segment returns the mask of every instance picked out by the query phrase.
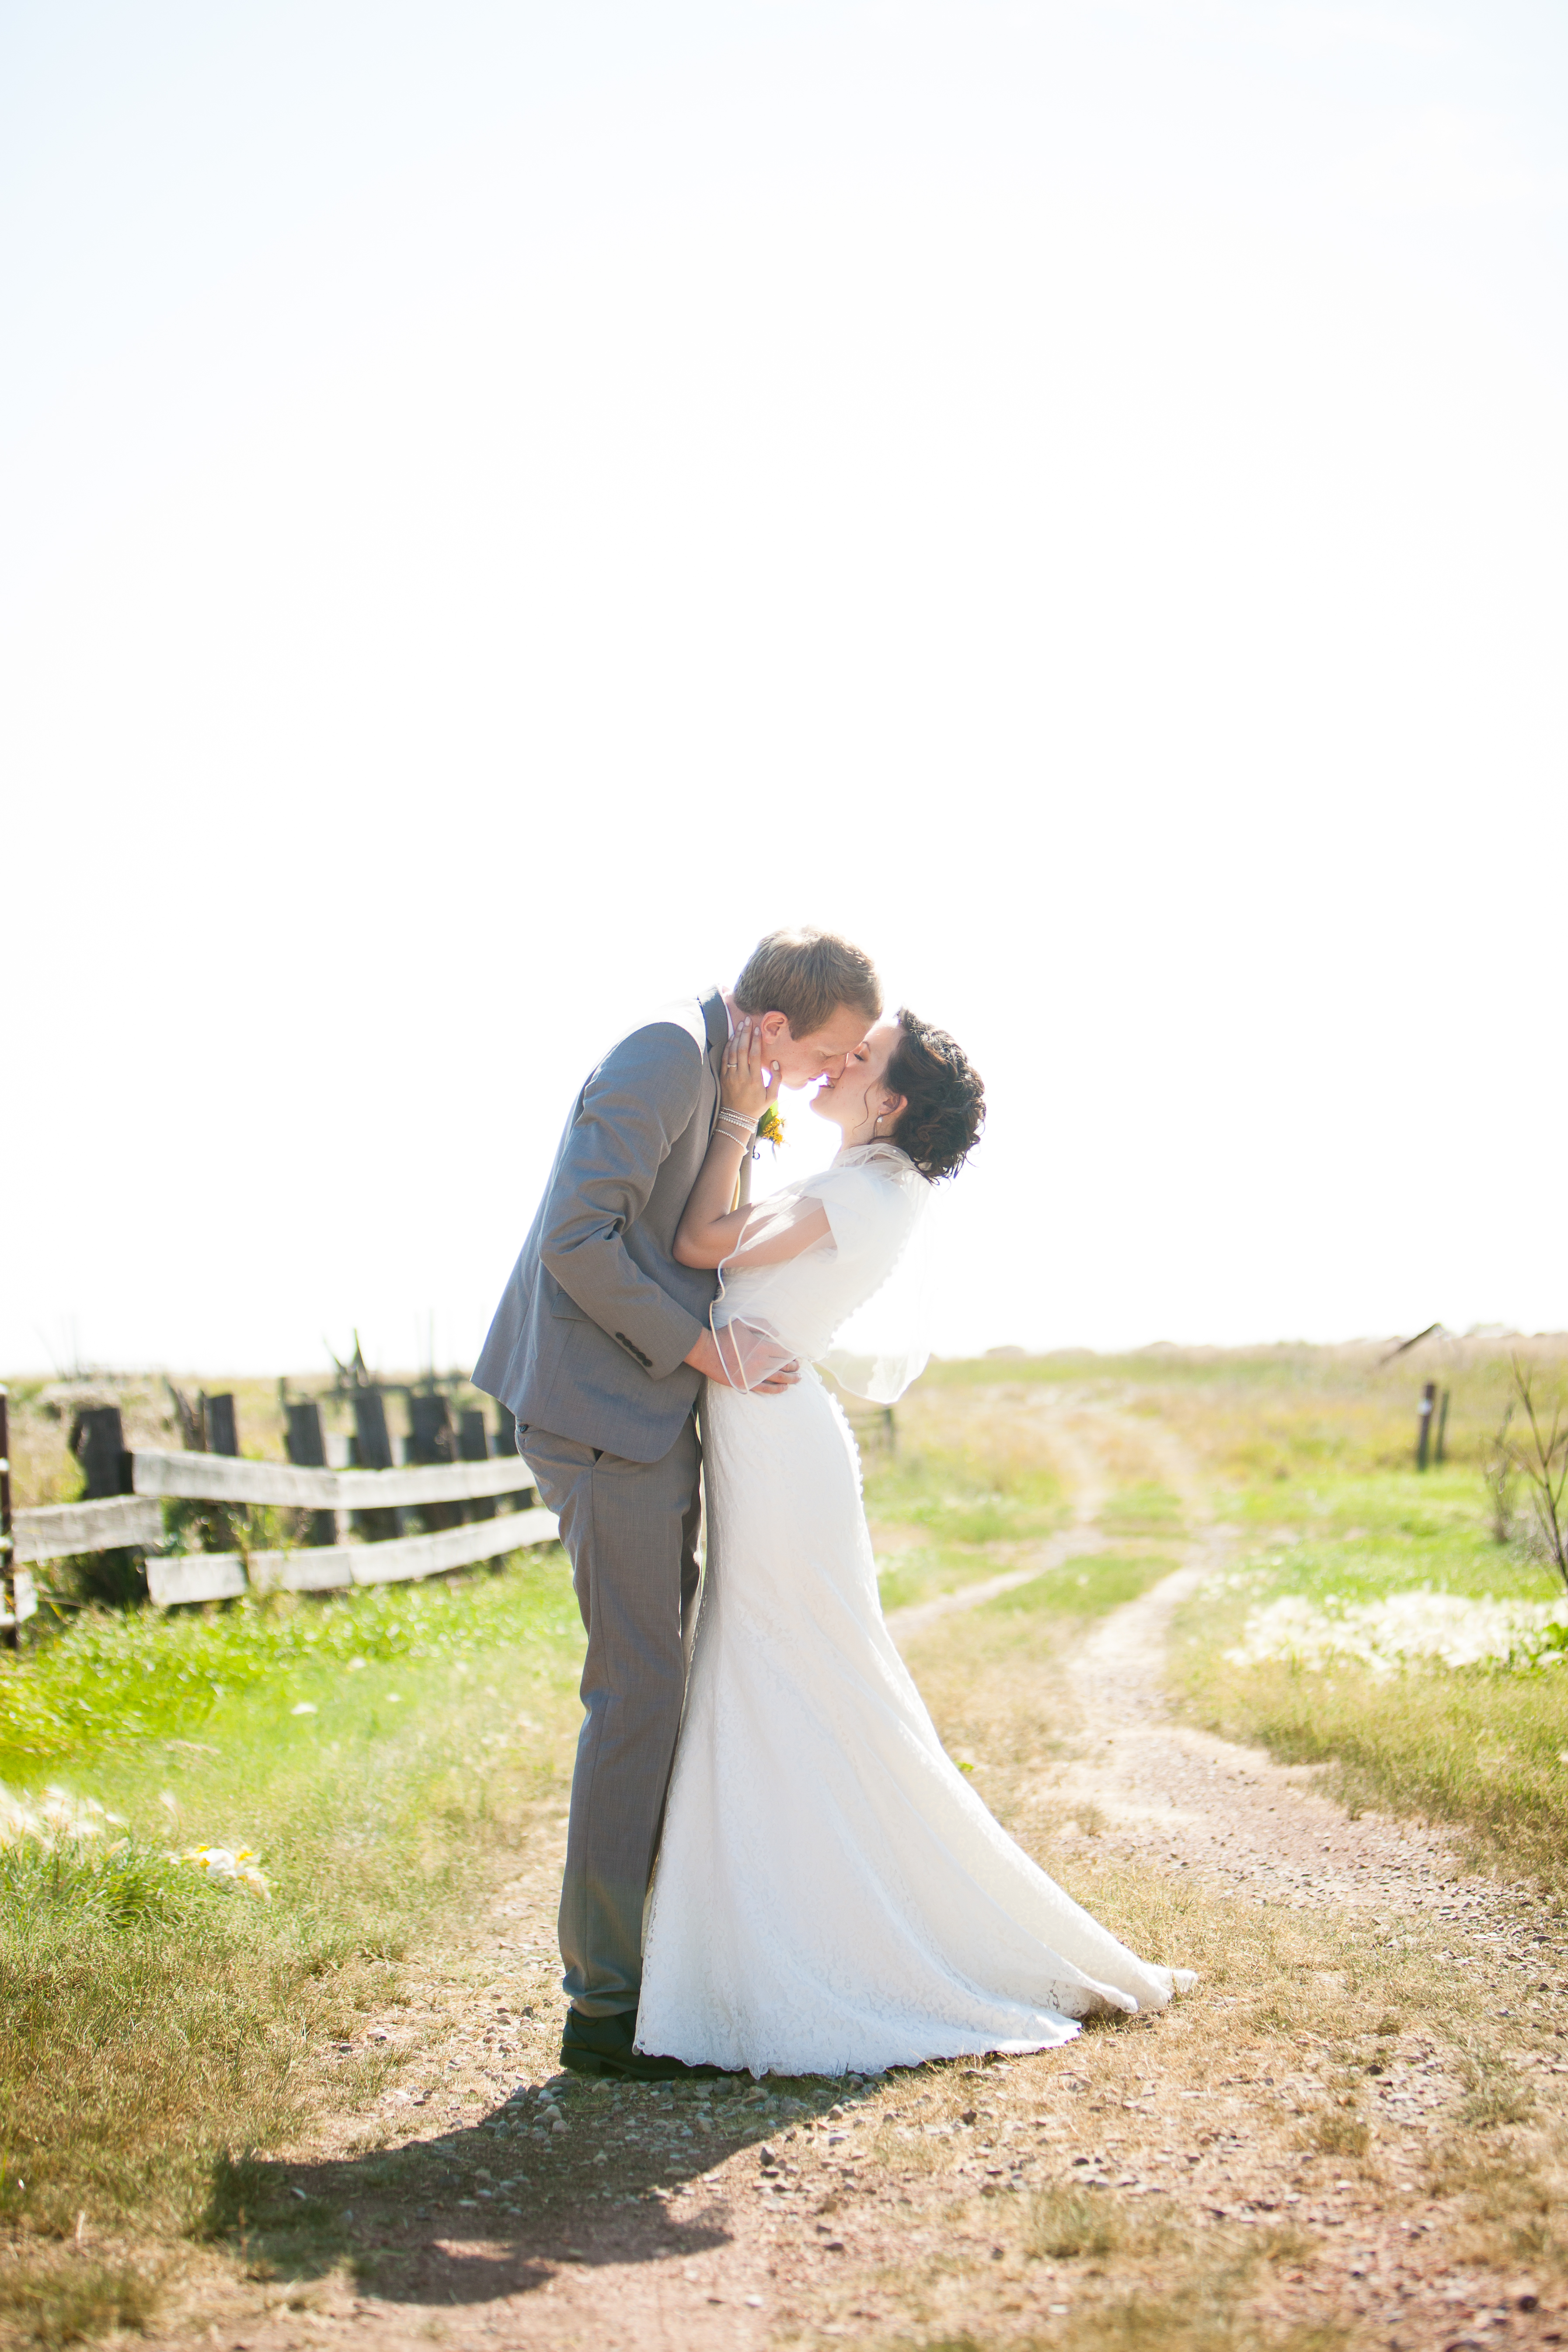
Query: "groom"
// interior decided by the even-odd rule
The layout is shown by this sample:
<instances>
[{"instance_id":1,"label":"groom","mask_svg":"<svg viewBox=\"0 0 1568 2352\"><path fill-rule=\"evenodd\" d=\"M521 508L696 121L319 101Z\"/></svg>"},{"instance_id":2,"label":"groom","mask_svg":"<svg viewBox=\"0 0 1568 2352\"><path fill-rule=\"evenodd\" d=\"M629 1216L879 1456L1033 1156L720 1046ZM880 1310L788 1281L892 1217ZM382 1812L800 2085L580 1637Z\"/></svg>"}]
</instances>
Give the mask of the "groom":
<instances>
[{"instance_id":1,"label":"groom","mask_svg":"<svg viewBox=\"0 0 1568 2352\"><path fill-rule=\"evenodd\" d=\"M833 1078L882 1010L879 982L865 954L831 933L779 930L762 940L730 992L711 988L623 1036L589 1075L570 1117L542 1200L475 1369L474 1382L517 1415L518 1445L547 1506L558 1514L588 1640L559 1931L570 2006L561 2063L579 2074L664 2078L690 2072L677 2061L634 2052L643 1916L682 1711L688 1631L696 1593L700 1453L695 1418L704 1380L726 1381L706 1318L716 1276L675 1264L674 1236L718 1112L720 1058L737 1013L760 1022L764 1058L789 1087ZM777 1396L799 1377L787 1360L753 1392Z\"/></svg>"}]
</instances>

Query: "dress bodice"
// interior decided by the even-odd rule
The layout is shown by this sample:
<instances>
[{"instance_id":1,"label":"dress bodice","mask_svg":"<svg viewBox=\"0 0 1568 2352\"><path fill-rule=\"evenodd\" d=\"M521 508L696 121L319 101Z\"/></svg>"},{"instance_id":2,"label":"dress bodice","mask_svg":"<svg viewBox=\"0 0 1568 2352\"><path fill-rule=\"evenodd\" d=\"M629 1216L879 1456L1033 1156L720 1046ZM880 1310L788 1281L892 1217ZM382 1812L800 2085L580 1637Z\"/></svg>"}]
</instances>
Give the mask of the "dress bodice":
<instances>
[{"instance_id":1,"label":"dress bodice","mask_svg":"<svg viewBox=\"0 0 1568 2352\"><path fill-rule=\"evenodd\" d=\"M782 1220L819 1203L827 1214L831 1233L794 1257L771 1265L721 1270L723 1291L712 1312L716 1327L740 1318L766 1325L805 1360L821 1360L845 1322L883 1286L911 1236L928 1186L907 1156L891 1144L877 1143L841 1150L828 1170L785 1188L762 1205Z\"/></svg>"}]
</instances>

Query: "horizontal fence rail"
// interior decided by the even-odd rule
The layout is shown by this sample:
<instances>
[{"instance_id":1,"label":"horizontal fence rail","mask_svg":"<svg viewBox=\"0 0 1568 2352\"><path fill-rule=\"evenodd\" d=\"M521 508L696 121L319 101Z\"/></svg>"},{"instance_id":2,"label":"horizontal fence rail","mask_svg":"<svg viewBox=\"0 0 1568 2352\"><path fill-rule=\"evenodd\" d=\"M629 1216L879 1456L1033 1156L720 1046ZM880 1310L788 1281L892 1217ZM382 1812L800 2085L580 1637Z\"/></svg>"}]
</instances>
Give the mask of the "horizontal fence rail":
<instances>
[{"instance_id":1,"label":"horizontal fence rail","mask_svg":"<svg viewBox=\"0 0 1568 2352\"><path fill-rule=\"evenodd\" d=\"M517 1457L371 1470L336 1470L214 1454L132 1451L126 1459L132 1493L14 1513L15 1559L19 1563L132 1547L145 1551L150 1598L162 1607L237 1597L247 1592L333 1590L416 1579L557 1539L558 1518L543 1508L524 1509L413 1537L237 1553L188 1553L157 1557L165 1538L161 1503L166 1499L357 1513L485 1501L531 1490L533 1479ZM16 1575L16 1620L36 1608L32 1579Z\"/></svg>"},{"instance_id":2,"label":"horizontal fence rail","mask_svg":"<svg viewBox=\"0 0 1568 2352\"><path fill-rule=\"evenodd\" d=\"M130 1496L19 1511L15 1514L16 1556L21 1561L41 1562L56 1558L124 1547L160 1548L164 1539L162 1514L158 1501Z\"/></svg>"},{"instance_id":3,"label":"horizontal fence rail","mask_svg":"<svg viewBox=\"0 0 1568 2352\"><path fill-rule=\"evenodd\" d=\"M493 1497L530 1488L533 1475L520 1458L365 1470L302 1467L287 1464L200 1454L136 1451L131 1456L133 1492L138 1496L308 1508L367 1509L420 1506Z\"/></svg>"},{"instance_id":4,"label":"horizontal fence rail","mask_svg":"<svg viewBox=\"0 0 1568 2352\"><path fill-rule=\"evenodd\" d=\"M147 1560L150 1597L160 1606L278 1590L313 1591L409 1580L557 1538L558 1522L553 1513L538 1508L480 1524L377 1543L253 1552L248 1555L197 1554Z\"/></svg>"}]
</instances>

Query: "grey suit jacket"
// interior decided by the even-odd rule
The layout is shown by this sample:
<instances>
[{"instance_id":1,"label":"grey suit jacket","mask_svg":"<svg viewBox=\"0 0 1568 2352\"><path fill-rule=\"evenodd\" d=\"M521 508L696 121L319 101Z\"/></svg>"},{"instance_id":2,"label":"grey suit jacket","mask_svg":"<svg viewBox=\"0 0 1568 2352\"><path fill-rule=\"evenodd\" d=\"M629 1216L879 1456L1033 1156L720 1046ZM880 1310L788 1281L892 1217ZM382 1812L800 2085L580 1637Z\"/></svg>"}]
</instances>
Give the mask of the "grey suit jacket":
<instances>
[{"instance_id":1,"label":"grey suit jacket","mask_svg":"<svg viewBox=\"0 0 1568 2352\"><path fill-rule=\"evenodd\" d=\"M672 1446L696 1398L701 1377L683 1360L706 1325L716 1282L713 1272L680 1266L672 1255L676 1226L708 1145L719 1101L718 1073L728 1026L722 996L716 987L622 1038L591 1074L570 1115L538 1213L497 1311L473 1376L475 1384L509 1407L518 1421L635 1461L656 1461Z\"/></svg>"}]
</instances>

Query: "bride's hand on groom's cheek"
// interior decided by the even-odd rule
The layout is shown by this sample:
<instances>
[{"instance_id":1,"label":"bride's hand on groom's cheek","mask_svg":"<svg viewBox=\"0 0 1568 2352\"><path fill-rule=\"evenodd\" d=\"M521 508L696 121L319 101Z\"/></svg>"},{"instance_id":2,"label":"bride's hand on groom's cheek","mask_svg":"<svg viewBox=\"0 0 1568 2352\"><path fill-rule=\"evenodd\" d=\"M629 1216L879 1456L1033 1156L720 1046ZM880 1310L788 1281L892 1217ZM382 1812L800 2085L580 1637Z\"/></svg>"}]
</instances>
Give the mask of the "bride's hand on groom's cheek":
<instances>
[{"instance_id":1,"label":"bride's hand on groom's cheek","mask_svg":"<svg viewBox=\"0 0 1568 2352\"><path fill-rule=\"evenodd\" d=\"M765 1068L770 1066L773 1083L777 1087L779 1064L765 1065L761 1024L744 1020L727 1043L722 1066L721 1097L725 1108L737 1110L749 1118L758 1118L768 1102L768 1088L765 1081Z\"/></svg>"}]
</instances>

